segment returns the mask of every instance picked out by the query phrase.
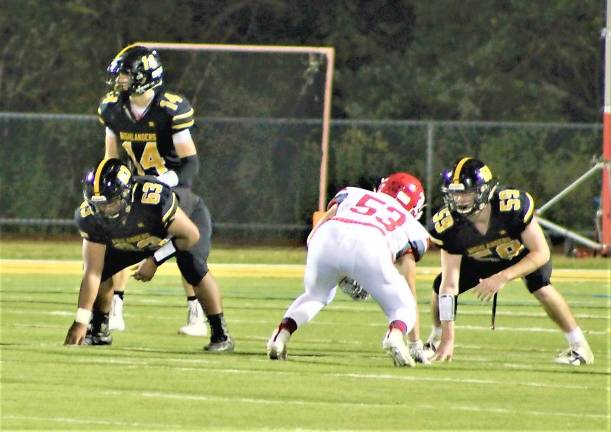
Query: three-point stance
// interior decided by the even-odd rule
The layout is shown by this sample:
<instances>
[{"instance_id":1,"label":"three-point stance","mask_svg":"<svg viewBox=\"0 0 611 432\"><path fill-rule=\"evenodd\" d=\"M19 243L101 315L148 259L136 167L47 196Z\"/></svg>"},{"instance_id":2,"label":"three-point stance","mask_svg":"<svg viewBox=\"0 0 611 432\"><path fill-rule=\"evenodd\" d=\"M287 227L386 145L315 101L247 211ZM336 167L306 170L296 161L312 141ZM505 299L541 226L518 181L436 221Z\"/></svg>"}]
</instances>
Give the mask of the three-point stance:
<instances>
[{"instance_id":1,"label":"three-point stance","mask_svg":"<svg viewBox=\"0 0 611 432\"><path fill-rule=\"evenodd\" d=\"M182 275L194 288L199 301L208 305L209 313L218 317L218 325L212 325L211 341L203 350L218 352L233 350L233 342L227 333L220 296L210 299L203 282L208 276L207 258L209 239L210 219L205 207L195 200L188 215L179 207L177 198L170 188L151 177L133 177L128 168L117 159L103 159L84 179L84 194L85 200L75 214L75 219L83 239L83 249L84 272L81 284L76 318L69 330L64 344L108 345L112 343L108 322L112 294L110 278L122 269L138 263L134 278L146 282L152 279L159 265L175 255Z\"/></svg>"},{"instance_id":2,"label":"three-point stance","mask_svg":"<svg viewBox=\"0 0 611 432\"><path fill-rule=\"evenodd\" d=\"M507 282L517 278L523 278L529 291L537 298L549 316L565 334L570 347L555 358L556 363L576 365L593 363L594 356L566 301L550 282L552 270L549 247L534 214L535 206L531 195L517 189L499 186L490 169L482 161L469 157L463 157L455 162L452 168L444 172L442 190L445 206L433 216L430 231L432 239L441 249L441 272L434 281L431 305L433 331L424 347L438 360L451 360L453 356L456 296L473 288L479 300L489 301Z\"/></svg>"},{"instance_id":3,"label":"three-point stance","mask_svg":"<svg viewBox=\"0 0 611 432\"><path fill-rule=\"evenodd\" d=\"M273 333L267 345L268 354L271 359L286 359L288 338L301 326L314 318L319 311L334 299L337 283L345 277L358 281L380 306L388 318L389 326L382 345L397 366L415 366L405 341L405 336L414 326L416 314L416 303L405 277L415 270L415 264L424 254L428 246L429 236L426 229L415 219L421 212L424 201L424 194L419 181L408 173L395 173L382 180L376 192L349 186L336 194L329 204L327 211L310 234L308 241L308 252L304 280L305 292L290 305L277 329Z\"/></svg>"}]
</instances>

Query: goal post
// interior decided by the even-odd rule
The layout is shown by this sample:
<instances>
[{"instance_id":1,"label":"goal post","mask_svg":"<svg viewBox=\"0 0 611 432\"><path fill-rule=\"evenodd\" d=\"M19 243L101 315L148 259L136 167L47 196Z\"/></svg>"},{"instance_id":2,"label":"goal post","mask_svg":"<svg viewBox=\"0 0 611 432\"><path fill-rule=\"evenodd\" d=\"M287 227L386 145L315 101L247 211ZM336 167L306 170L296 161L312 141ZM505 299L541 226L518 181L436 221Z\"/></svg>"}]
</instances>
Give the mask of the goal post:
<instances>
[{"instance_id":1,"label":"goal post","mask_svg":"<svg viewBox=\"0 0 611 432\"><path fill-rule=\"evenodd\" d=\"M251 45L221 44L155 42L149 41L140 41L133 44L161 50L200 51L234 52L247 53L258 53L305 54L318 54L326 57L325 83L324 87L320 165L319 178L318 211L325 210L327 194L330 126L332 95L332 83L333 79L335 50L331 47L297 46Z\"/></svg>"}]
</instances>

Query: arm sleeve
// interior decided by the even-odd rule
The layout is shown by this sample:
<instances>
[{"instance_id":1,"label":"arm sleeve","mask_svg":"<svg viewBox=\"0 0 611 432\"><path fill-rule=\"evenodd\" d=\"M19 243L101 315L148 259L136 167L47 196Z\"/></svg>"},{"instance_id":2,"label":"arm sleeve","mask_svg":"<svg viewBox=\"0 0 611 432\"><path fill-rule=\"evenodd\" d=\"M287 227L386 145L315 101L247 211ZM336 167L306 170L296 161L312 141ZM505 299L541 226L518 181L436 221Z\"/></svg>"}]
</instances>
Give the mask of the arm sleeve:
<instances>
[{"instance_id":1,"label":"arm sleeve","mask_svg":"<svg viewBox=\"0 0 611 432\"><path fill-rule=\"evenodd\" d=\"M199 170L199 159L198 155L192 155L180 159L180 166L174 169L178 177L178 186L188 187L189 188L192 186L194 177L195 177Z\"/></svg>"}]
</instances>

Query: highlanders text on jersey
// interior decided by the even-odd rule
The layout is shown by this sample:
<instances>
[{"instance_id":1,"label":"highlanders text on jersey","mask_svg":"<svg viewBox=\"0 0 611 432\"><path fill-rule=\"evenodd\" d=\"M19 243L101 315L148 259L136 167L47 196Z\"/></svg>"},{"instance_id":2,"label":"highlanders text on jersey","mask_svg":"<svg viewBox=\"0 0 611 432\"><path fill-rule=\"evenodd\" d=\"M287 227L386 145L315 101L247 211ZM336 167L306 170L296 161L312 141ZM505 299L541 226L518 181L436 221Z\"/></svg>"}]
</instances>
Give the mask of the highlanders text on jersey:
<instances>
[{"instance_id":1,"label":"highlanders text on jersey","mask_svg":"<svg viewBox=\"0 0 611 432\"><path fill-rule=\"evenodd\" d=\"M406 253L412 253L417 261L422 257L428 248L429 236L425 228L391 196L385 194L354 187L347 187L336 194L329 204L329 207L338 203L336 215L330 219L349 224L357 224L371 227L386 237L388 245L394 260Z\"/></svg>"},{"instance_id":2,"label":"highlanders text on jersey","mask_svg":"<svg viewBox=\"0 0 611 432\"><path fill-rule=\"evenodd\" d=\"M490 202L491 208L490 222L486 233L479 232L471 221L457 213L451 212L445 206L433 216L431 225L429 229L433 242L451 254L462 255L478 261L497 262L509 260L524 256L528 251L521 241L521 234L534 216L534 202L530 194L516 189L504 188L497 188Z\"/></svg>"},{"instance_id":3,"label":"highlanders text on jersey","mask_svg":"<svg viewBox=\"0 0 611 432\"><path fill-rule=\"evenodd\" d=\"M194 112L188 100L182 96L162 90L156 93L154 98L142 117L137 119L131 114L129 98L125 95L107 94L102 100L98 109L98 114L100 122L113 131L121 145L131 160L139 175L148 175L157 176L180 166L180 159L176 154L172 138L173 134L194 126Z\"/></svg>"},{"instance_id":4,"label":"highlanders text on jersey","mask_svg":"<svg viewBox=\"0 0 611 432\"><path fill-rule=\"evenodd\" d=\"M168 235L167 228L172 222L178 206L177 198L170 188L163 184L146 178L136 178L132 187L130 209L124 223L104 220L101 215L95 214L86 201L75 211L75 219L82 238L124 251L154 251L167 242Z\"/></svg>"}]
</instances>

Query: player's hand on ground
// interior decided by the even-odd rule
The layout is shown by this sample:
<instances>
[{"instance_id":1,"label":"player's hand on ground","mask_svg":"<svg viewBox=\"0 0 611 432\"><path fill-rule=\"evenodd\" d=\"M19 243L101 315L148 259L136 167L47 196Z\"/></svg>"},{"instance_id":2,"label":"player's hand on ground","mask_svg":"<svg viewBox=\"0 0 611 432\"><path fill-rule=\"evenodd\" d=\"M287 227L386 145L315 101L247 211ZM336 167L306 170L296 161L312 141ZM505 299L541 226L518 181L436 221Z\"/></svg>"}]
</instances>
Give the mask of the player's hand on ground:
<instances>
[{"instance_id":1,"label":"player's hand on ground","mask_svg":"<svg viewBox=\"0 0 611 432\"><path fill-rule=\"evenodd\" d=\"M453 355L453 342L447 341L442 340L433 358L433 361L446 361L451 362Z\"/></svg>"},{"instance_id":2,"label":"player's hand on ground","mask_svg":"<svg viewBox=\"0 0 611 432\"><path fill-rule=\"evenodd\" d=\"M84 341L87 331L87 325L74 321L69 329L64 342L64 345L82 345Z\"/></svg>"},{"instance_id":3,"label":"player's hand on ground","mask_svg":"<svg viewBox=\"0 0 611 432\"><path fill-rule=\"evenodd\" d=\"M480 279L480 283L474 288L474 292L477 298L482 301L490 301L499 290L503 288L508 279L501 273L498 273L484 279Z\"/></svg>"},{"instance_id":4,"label":"player's hand on ground","mask_svg":"<svg viewBox=\"0 0 611 432\"><path fill-rule=\"evenodd\" d=\"M155 263L152 258L148 258L140 262L136 267L135 272L131 275L135 279L140 281L147 282L153 278L158 267Z\"/></svg>"}]
</instances>

